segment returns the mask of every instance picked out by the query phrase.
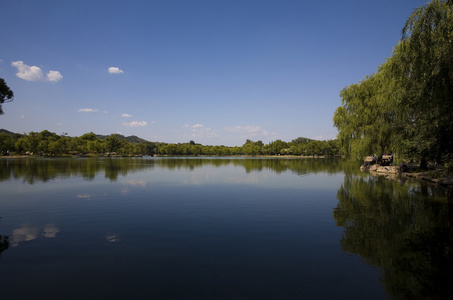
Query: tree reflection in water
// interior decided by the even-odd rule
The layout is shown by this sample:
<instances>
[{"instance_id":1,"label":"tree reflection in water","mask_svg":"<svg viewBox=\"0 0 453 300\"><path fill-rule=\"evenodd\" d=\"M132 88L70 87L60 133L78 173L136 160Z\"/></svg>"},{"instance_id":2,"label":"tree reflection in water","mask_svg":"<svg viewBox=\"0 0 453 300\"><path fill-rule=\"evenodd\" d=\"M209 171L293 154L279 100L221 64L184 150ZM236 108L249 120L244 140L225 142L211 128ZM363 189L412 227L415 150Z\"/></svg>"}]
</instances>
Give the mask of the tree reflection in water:
<instances>
[{"instance_id":1,"label":"tree reflection in water","mask_svg":"<svg viewBox=\"0 0 453 300\"><path fill-rule=\"evenodd\" d=\"M0 256L1 254L1 253L9 248L9 238L8 236L4 236L0 235Z\"/></svg>"},{"instance_id":2,"label":"tree reflection in water","mask_svg":"<svg viewBox=\"0 0 453 300\"><path fill-rule=\"evenodd\" d=\"M0 256L2 252L8 249L10 244L9 242L9 238L8 236L4 236L0 235ZM1 216L0 219L1 221Z\"/></svg>"},{"instance_id":3,"label":"tree reflection in water","mask_svg":"<svg viewBox=\"0 0 453 300\"><path fill-rule=\"evenodd\" d=\"M390 181L384 178L375 178L359 172L359 165L339 159L215 158L92 158L45 159L32 158L28 159L0 159L0 181L20 179L29 184L39 181L44 182L58 178L65 178L73 176L82 177L86 180L92 180L97 176L103 176L111 181L116 181L119 177L135 172L151 171L156 167L170 170L203 168L203 166L220 167L231 165L245 169L247 173L268 170L278 173L291 172L301 176L311 173L325 173L329 174L344 173L344 182L337 194L338 204L332 213L337 225L344 228L340 244L343 250L361 256L364 262L380 267L382 271L382 281L389 294L396 299L444 299L448 296L453 296L450 286L453 276L453 200L451 194L442 188L416 183ZM8 237L1 237L0 251L8 249L9 243ZM117 235L108 235L107 241L117 241ZM84 194L79 197L89 197Z\"/></svg>"},{"instance_id":4,"label":"tree reflection in water","mask_svg":"<svg viewBox=\"0 0 453 300\"><path fill-rule=\"evenodd\" d=\"M453 277L453 209L451 195L445 190L435 186L429 186L419 182L411 185L396 181L390 181L382 177L377 178L352 175L345 175L344 184L338 191L337 197L339 201L333 215L337 225L344 227L341 243L342 250L355 254L360 255L364 262L380 267L383 271L382 280L387 292L395 299L451 299L453 292L451 285Z\"/></svg>"},{"instance_id":5,"label":"tree reflection in water","mask_svg":"<svg viewBox=\"0 0 453 300\"><path fill-rule=\"evenodd\" d=\"M293 159L269 158L24 158L0 159L0 181L7 181L13 179L20 179L29 184L33 184L37 181L44 182L58 178L81 177L87 180L92 180L97 176L104 176L112 182L116 181L119 176L125 176L130 173L151 170L157 167L171 170L182 169L196 169L207 165L217 167L231 165L244 168L247 173L256 171L271 170L277 173L292 172L301 175L323 172L329 174L340 173L346 169L350 172L358 171L358 165L350 163L341 159L303 159L297 158Z\"/></svg>"}]
</instances>

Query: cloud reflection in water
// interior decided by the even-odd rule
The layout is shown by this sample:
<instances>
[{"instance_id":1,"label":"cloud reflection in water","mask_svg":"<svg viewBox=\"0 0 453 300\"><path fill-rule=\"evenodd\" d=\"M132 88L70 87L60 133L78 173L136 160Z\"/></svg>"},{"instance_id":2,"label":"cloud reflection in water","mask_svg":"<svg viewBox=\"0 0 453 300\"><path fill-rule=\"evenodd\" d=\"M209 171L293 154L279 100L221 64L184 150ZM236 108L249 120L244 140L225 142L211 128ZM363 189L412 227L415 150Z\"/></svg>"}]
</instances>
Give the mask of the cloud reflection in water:
<instances>
[{"instance_id":1,"label":"cloud reflection in water","mask_svg":"<svg viewBox=\"0 0 453 300\"><path fill-rule=\"evenodd\" d=\"M25 242L33 240L38 237L41 230L37 227L34 227L29 224L23 224L21 228L15 229L12 231L12 235L11 246L16 247L21 242ZM56 237L56 234L60 231L59 227L54 224L46 224L43 229L43 236L47 238L52 238Z\"/></svg>"}]
</instances>

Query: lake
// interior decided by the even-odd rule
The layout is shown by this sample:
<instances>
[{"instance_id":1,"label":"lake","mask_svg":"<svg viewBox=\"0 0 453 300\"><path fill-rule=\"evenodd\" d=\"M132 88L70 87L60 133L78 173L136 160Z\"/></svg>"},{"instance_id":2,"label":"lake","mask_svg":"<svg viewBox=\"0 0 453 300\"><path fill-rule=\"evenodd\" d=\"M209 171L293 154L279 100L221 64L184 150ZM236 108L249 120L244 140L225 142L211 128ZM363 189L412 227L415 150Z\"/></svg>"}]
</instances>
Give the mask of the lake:
<instances>
[{"instance_id":1,"label":"lake","mask_svg":"<svg viewBox=\"0 0 453 300\"><path fill-rule=\"evenodd\" d=\"M360 172L358 164L339 159L225 158L144 158L28 158L0 159L0 261L0 294L2 299L376 299L444 299L452 296L453 262L453 199L451 190L418 181L378 178Z\"/></svg>"}]
</instances>

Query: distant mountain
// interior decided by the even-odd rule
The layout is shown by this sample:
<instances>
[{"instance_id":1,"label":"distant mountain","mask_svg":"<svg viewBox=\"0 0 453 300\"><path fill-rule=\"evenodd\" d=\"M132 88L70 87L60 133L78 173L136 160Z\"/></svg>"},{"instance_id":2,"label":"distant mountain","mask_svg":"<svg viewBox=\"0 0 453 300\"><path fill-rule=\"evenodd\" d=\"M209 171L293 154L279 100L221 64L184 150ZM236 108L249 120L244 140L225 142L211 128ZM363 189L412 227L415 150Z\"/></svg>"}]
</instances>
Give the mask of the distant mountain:
<instances>
[{"instance_id":1,"label":"distant mountain","mask_svg":"<svg viewBox=\"0 0 453 300\"><path fill-rule=\"evenodd\" d=\"M134 135L125 137L124 135L118 134L118 138L121 140L125 140L131 143L141 143L148 142L147 140L140 138ZM102 140L110 136L111 135L96 135L97 138Z\"/></svg>"},{"instance_id":2,"label":"distant mountain","mask_svg":"<svg viewBox=\"0 0 453 300\"><path fill-rule=\"evenodd\" d=\"M0 129L0 133L4 133L8 135L16 135L16 133L3 129Z\"/></svg>"}]
</instances>

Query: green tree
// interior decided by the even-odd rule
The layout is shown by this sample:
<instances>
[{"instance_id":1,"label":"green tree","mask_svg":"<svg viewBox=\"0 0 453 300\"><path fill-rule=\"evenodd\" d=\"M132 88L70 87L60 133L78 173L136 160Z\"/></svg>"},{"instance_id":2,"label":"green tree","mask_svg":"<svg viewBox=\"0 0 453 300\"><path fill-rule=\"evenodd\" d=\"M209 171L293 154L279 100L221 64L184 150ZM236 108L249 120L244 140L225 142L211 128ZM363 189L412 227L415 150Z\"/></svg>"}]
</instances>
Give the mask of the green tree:
<instances>
[{"instance_id":1,"label":"green tree","mask_svg":"<svg viewBox=\"0 0 453 300\"><path fill-rule=\"evenodd\" d=\"M120 146L119 150L121 154L132 154L134 152L134 148L133 144L129 142L126 140L122 140L121 143L121 148Z\"/></svg>"},{"instance_id":2,"label":"green tree","mask_svg":"<svg viewBox=\"0 0 453 300\"><path fill-rule=\"evenodd\" d=\"M248 139L247 139L244 145L242 146L243 154L247 155L251 155L253 156L261 154L261 152L263 145L262 141L260 141L254 142Z\"/></svg>"},{"instance_id":3,"label":"green tree","mask_svg":"<svg viewBox=\"0 0 453 300\"><path fill-rule=\"evenodd\" d=\"M42 154L50 152L49 148L49 144L59 139L61 137L51 132L47 131L49 130L44 130L39 133L38 134L37 139L39 140L38 145L35 151L39 151Z\"/></svg>"},{"instance_id":4,"label":"green tree","mask_svg":"<svg viewBox=\"0 0 453 300\"><path fill-rule=\"evenodd\" d=\"M96 135L92 132L88 133L83 134L80 138L84 140L90 141L94 141L98 139L97 138Z\"/></svg>"},{"instance_id":5,"label":"green tree","mask_svg":"<svg viewBox=\"0 0 453 300\"><path fill-rule=\"evenodd\" d=\"M191 145L190 150L192 154L192 155L196 156L204 154L203 153L203 146L199 144L194 144L196 145Z\"/></svg>"},{"instance_id":6,"label":"green tree","mask_svg":"<svg viewBox=\"0 0 453 300\"><path fill-rule=\"evenodd\" d=\"M106 151L109 152L109 155L114 152L117 152L121 148L123 144L121 140L119 138L118 134L112 134L105 139L105 143Z\"/></svg>"},{"instance_id":7,"label":"green tree","mask_svg":"<svg viewBox=\"0 0 453 300\"><path fill-rule=\"evenodd\" d=\"M7 102L11 102L12 101L14 97L14 93L13 92L6 83L4 79L2 78L0 78L0 115L4 114L2 107L2 104Z\"/></svg>"},{"instance_id":8,"label":"green tree","mask_svg":"<svg viewBox=\"0 0 453 300\"><path fill-rule=\"evenodd\" d=\"M20 138L16 141L16 149L20 152L25 152L27 151L31 153L38 151L39 147L40 139L39 134L36 132L30 132L29 135L25 134Z\"/></svg>"},{"instance_id":9,"label":"green tree","mask_svg":"<svg viewBox=\"0 0 453 300\"><path fill-rule=\"evenodd\" d=\"M453 6L445 1L434 0L429 3L415 10L406 22L402 32L402 39L395 51L391 60L395 80L400 83L399 87L404 93L398 103L398 110L405 113L401 116L404 145L413 155L441 162L442 157L453 152L453 100L453 49Z\"/></svg>"},{"instance_id":10,"label":"green tree","mask_svg":"<svg viewBox=\"0 0 453 300\"><path fill-rule=\"evenodd\" d=\"M320 149L319 144L320 142L316 140L311 140L305 147L305 154L310 156L313 155L319 155L320 153Z\"/></svg>"},{"instance_id":11,"label":"green tree","mask_svg":"<svg viewBox=\"0 0 453 300\"><path fill-rule=\"evenodd\" d=\"M350 85L342 90L340 94L342 98L342 106L338 107L334 115L333 121L339 132L338 139L343 147L343 151L350 157L356 159L360 159L364 156L376 153L381 154L388 151L392 134L391 120L392 114L391 109L387 102L386 93L382 91L385 87L385 79L382 72L368 76L357 84Z\"/></svg>"},{"instance_id":12,"label":"green tree","mask_svg":"<svg viewBox=\"0 0 453 300\"><path fill-rule=\"evenodd\" d=\"M69 146L69 150L73 152L82 153L88 153L88 150L87 141L79 137L74 137L70 139Z\"/></svg>"},{"instance_id":13,"label":"green tree","mask_svg":"<svg viewBox=\"0 0 453 300\"><path fill-rule=\"evenodd\" d=\"M91 153L96 153L98 154L103 152L103 148L104 142L101 141L97 139L95 140L89 140L87 143L88 152Z\"/></svg>"},{"instance_id":14,"label":"green tree","mask_svg":"<svg viewBox=\"0 0 453 300\"><path fill-rule=\"evenodd\" d=\"M28 146L26 145L26 141L24 137L19 137L15 143L15 147L17 152L21 153L27 151Z\"/></svg>"},{"instance_id":15,"label":"green tree","mask_svg":"<svg viewBox=\"0 0 453 300\"><path fill-rule=\"evenodd\" d=\"M146 152L146 144L144 143L138 143L133 145L133 153L137 155L138 154L145 154Z\"/></svg>"},{"instance_id":16,"label":"green tree","mask_svg":"<svg viewBox=\"0 0 453 300\"><path fill-rule=\"evenodd\" d=\"M340 154L339 150L338 141L336 140L329 140L327 141L328 147L327 153L324 154L331 156L332 156Z\"/></svg>"},{"instance_id":17,"label":"green tree","mask_svg":"<svg viewBox=\"0 0 453 300\"><path fill-rule=\"evenodd\" d=\"M158 148L157 144L152 142L145 142L146 149L144 153L145 153L149 155L153 155L157 152L157 148Z\"/></svg>"},{"instance_id":18,"label":"green tree","mask_svg":"<svg viewBox=\"0 0 453 300\"><path fill-rule=\"evenodd\" d=\"M300 148L296 145L292 144L294 145L291 145L289 149L289 153L292 155L300 155L302 154Z\"/></svg>"},{"instance_id":19,"label":"green tree","mask_svg":"<svg viewBox=\"0 0 453 300\"><path fill-rule=\"evenodd\" d=\"M269 145L270 150L270 154L274 155L278 155L282 153L282 149L283 150L288 148L288 144L285 142L281 140L275 140L277 141L270 142Z\"/></svg>"},{"instance_id":20,"label":"green tree","mask_svg":"<svg viewBox=\"0 0 453 300\"><path fill-rule=\"evenodd\" d=\"M301 145L302 144L307 144L312 140L307 138L301 137L299 137L291 141L291 144Z\"/></svg>"},{"instance_id":21,"label":"green tree","mask_svg":"<svg viewBox=\"0 0 453 300\"><path fill-rule=\"evenodd\" d=\"M48 146L48 150L51 154L55 155L59 155L67 153L69 150L69 146L68 146L70 142L70 138L66 137L60 137L60 138L54 141L49 142Z\"/></svg>"},{"instance_id":22,"label":"green tree","mask_svg":"<svg viewBox=\"0 0 453 300\"><path fill-rule=\"evenodd\" d=\"M13 137L9 135L4 133L0 133L0 155L5 152L14 150L15 148Z\"/></svg>"},{"instance_id":23,"label":"green tree","mask_svg":"<svg viewBox=\"0 0 453 300\"><path fill-rule=\"evenodd\" d=\"M451 112L453 108L453 40L453 8L450 2L435 0L415 10L408 19L402 31L402 38L395 48L391 57L379 67L377 73L369 76L357 84L353 84L341 91L342 104L335 112L333 121L339 132L338 137L341 149L347 156L358 159L364 156L376 153L381 154L391 151L402 157L426 159L439 162L453 153L453 116Z\"/></svg>"}]
</instances>

